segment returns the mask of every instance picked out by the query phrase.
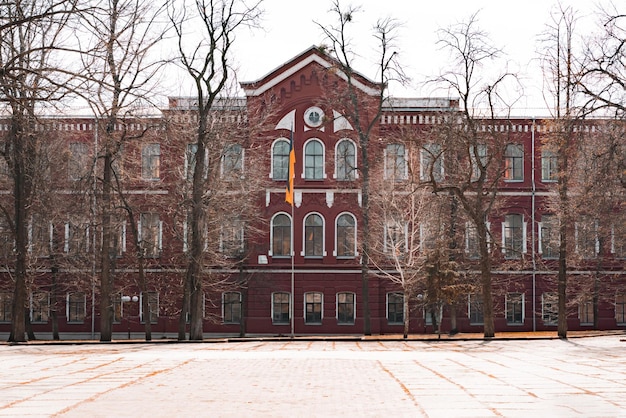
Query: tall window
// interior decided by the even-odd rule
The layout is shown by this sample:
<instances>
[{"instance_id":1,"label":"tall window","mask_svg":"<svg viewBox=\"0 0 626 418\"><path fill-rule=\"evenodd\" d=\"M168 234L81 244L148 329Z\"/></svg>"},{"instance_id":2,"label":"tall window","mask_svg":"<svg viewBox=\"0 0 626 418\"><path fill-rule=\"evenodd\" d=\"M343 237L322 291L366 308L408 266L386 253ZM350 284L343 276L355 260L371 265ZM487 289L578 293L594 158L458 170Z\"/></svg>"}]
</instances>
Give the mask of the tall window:
<instances>
[{"instance_id":1,"label":"tall window","mask_svg":"<svg viewBox=\"0 0 626 418\"><path fill-rule=\"evenodd\" d=\"M441 181L444 177L444 165L441 144L425 144L420 151L420 178L424 181L430 181L432 177L436 181Z\"/></svg>"},{"instance_id":2,"label":"tall window","mask_svg":"<svg viewBox=\"0 0 626 418\"><path fill-rule=\"evenodd\" d=\"M384 234L384 251L386 254L398 256L406 252L407 244L407 225L399 222L391 220L386 223Z\"/></svg>"},{"instance_id":3,"label":"tall window","mask_svg":"<svg viewBox=\"0 0 626 418\"><path fill-rule=\"evenodd\" d=\"M387 319L389 324L402 324L404 321L404 295L401 293L394 292L390 293L387 293Z\"/></svg>"},{"instance_id":4,"label":"tall window","mask_svg":"<svg viewBox=\"0 0 626 418\"><path fill-rule=\"evenodd\" d=\"M68 164L68 172L70 180L82 180L88 172L89 158L88 152L89 148L86 143L78 142L69 143L70 154Z\"/></svg>"},{"instance_id":5,"label":"tall window","mask_svg":"<svg viewBox=\"0 0 626 418\"><path fill-rule=\"evenodd\" d=\"M475 181L479 178L482 170L486 170L488 161L487 156L487 146L484 144L479 144L475 146L471 145L469 149L470 155L470 160L472 167L472 180Z\"/></svg>"},{"instance_id":6,"label":"tall window","mask_svg":"<svg viewBox=\"0 0 626 418\"><path fill-rule=\"evenodd\" d=\"M622 215L623 216L617 216L612 226L611 235L611 248L612 252L616 258L620 258L622 259L626 258L626 216Z\"/></svg>"},{"instance_id":7,"label":"tall window","mask_svg":"<svg viewBox=\"0 0 626 418\"><path fill-rule=\"evenodd\" d=\"M475 259L479 257L479 246L477 229L475 225L470 222L466 222L465 231L465 250L468 258Z\"/></svg>"},{"instance_id":8,"label":"tall window","mask_svg":"<svg viewBox=\"0 0 626 418\"><path fill-rule=\"evenodd\" d=\"M305 294L305 324L322 324L322 318L323 294L318 292L310 292Z\"/></svg>"},{"instance_id":9,"label":"tall window","mask_svg":"<svg viewBox=\"0 0 626 418\"><path fill-rule=\"evenodd\" d=\"M291 256L291 220L289 216L285 214L277 214L272 218L271 231L272 251L271 255L275 257L287 257Z\"/></svg>"},{"instance_id":10,"label":"tall window","mask_svg":"<svg viewBox=\"0 0 626 418\"><path fill-rule=\"evenodd\" d=\"M0 322L6 323L7 322L11 322L12 314L12 294L8 292L0 292Z\"/></svg>"},{"instance_id":11,"label":"tall window","mask_svg":"<svg viewBox=\"0 0 626 418\"><path fill-rule=\"evenodd\" d=\"M524 293L507 293L506 298L506 316L507 324L523 324L524 318Z\"/></svg>"},{"instance_id":12,"label":"tall window","mask_svg":"<svg viewBox=\"0 0 626 418\"><path fill-rule=\"evenodd\" d=\"M30 318L31 322L36 323L47 323L49 318L49 313L50 301L48 292L31 292L30 307Z\"/></svg>"},{"instance_id":13,"label":"tall window","mask_svg":"<svg viewBox=\"0 0 626 418\"><path fill-rule=\"evenodd\" d=\"M221 228L221 235L220 239L221 251L226 255L230 257L242 256L244 249L244 228L245 224L244 221L238 218L231 218L224 222Z\"/></svg>"},{"instance_id":14,"label":"tall window","mask_svg":"<svg viewBox=\"0 0 626 418\"><path fill-rule=\"evenodd\" d=\"M193 179L196 163L196 155L198 147L197 143L187 144L185 155L185 177L188 181ZM204 169L203 178L207 179L208 173L208 154L209 153L205 152L204 161Z\"/></svg>"},{"instance_id":15,"label":"tall window","mask_svg":"<svg viewBox=\"0 0 626 418\"><path fill-rule=\"evenodd\" d=\"M508 259L520 258L525 249L525 236L523 216L519 214L512 214L510 215L506 215L502 225L503 241L503 251Z\"/></svg>"},{"instance_id":16,"label":"tall window","mask_svg":"<svg viewBox=\"0 0 626 418\"><path fill-rule=\"evenodd\" d=\"M483 324L484 320L483 311L483 304L482 295L476 294L470 294L468 300L468 316L471 324Z\"/></svg>"},{"instance_id":17,"label":"tall window","mask_svg":"<svg viewBox=\"0 0 626 418\"><path fill-rule=\"evenodd\" d=\"M305 218L304 245L305 250L304 255L307 257L322 257L324 254L324 223L322 217L317 214L310 214Z\"/></svg>"},{"instance_id":18,"label":"tall window","mask_svg":"<svg viewBox=\"0 0 626 418\"><path fill-rule=\"evenodd\" d=\"M324 152L322 143L317 140L310 140L305 146L305 179L310 180L322 180L324 177Z\"/></svg>"},{"instance_id":19,"label":"tall window","mask_svg":"<svg viewBox=\"0 0 626 418\"><path fill-rule=\"evenodd\" d=\"M542 150L541 159L541 169L542 174L541 178L543 182L553 182L558 180L558 163L557 154L549 150Z\"/></svg>"},{"instance_id":20,"label":"tall window","mask_svg":"<svg viewBox=\"0 0 626 418\"><path fill-rule=\"evenodd\" d=\"M272 294L272 320L273 324L288 324L290 321L290 294L285 292L277 292Z\"/></svg>"},{"instance_id":21,"label":"tall window","mask_svg":"<svg viewBox=\"0 0 626 418\"><path fill-rule=\"evenodd\" d=\"M544 325L557 325L558 319L558 297L556 293L552 292L547 292L542 294L542 318Z\"/></svg>"},{"instance_id":22,"label":"tall window","mask_svg":"<svg viewBox=\"0 0 626 418\"><path fill-rule=\"evenodd\" d=\"M386 180L401 181L407 179L407 158L404 144L388 144L385 150L384 171L385 175L384 176Z\"/></svg>"},{"instance_id":23,"label":"tall window","mask_svg":"<svg viewBox=\"0 0 626 418\"><path fill-rule=\"evenodd\" d=\"M507 144L505 151L505 166L504 179L507 181L523 181L523 166L524 154L522 145L518 144Z\"/></svg>"},{"instance_id":24,"label":"tall window","mask_svg":"<svg viewBox=\"0 0 626 418\"><path fill-rule=\"evenodd\" d=\"M594 305L592 299L585 299L580 302L578 308L580 324L583 325L593 325L595 316L594 313Z\"/></svg>"},{"instance_id":25,"label":"tall window","mask_svg":"<svg viewBox=\"0 0 626 418\"><path fill-rule=\"evenodd\" d=\"M29 248L32 253L39 257L49 257L52 245L52 224L40 214L35 214L32 218L29 227ZM77 233L79 234L75 239L82 239L80 247L76 247L76 252L83 252L87 250L89 244L84 240L88 239L88 225L82 223L74 225L78 229ZM11 252L13 247L12 234L11 236ZM82 228L82 236L80 231Z\"/></svg>"},{"instance_id":26,"label":"tall window","mask_svg":"<svg viewBox=\"0 0 626 418\"><path fill-rule=\"evenodd\" d=\"M4 216L0 216L0 258L5 259L11 256L13 252L15 247L14 242L14 236L9 224L7 220Z\"/></svg>"},{"instance_id":27,"label":"tall window","mask_svg":"<svg viewBox=\"0 0 626 418\"><path fill-rule=\"evenodd\" d=\"M162 246L162 225L158 214L154 213L142 213L140 216L140 222L139 229L141 246L144 252L144 257L159 257Z\"/></svg>"},{"instance_id":28,"label":"tall window","mask_svg":"<svg viewBox=\"0 0 626 418\"><path fill-rule=\"evenodd\" d=\"M65 224L65 240L64 249L66 253L77 255L88 253L90 246L90 226L87 220L76 217Z\"/></svg>"},{"instance_id":29,"label":"tall window","mask_svg":"<svg viewBox=\"0 0 626 418\"><path fill-rule=\"evenodd\" d=\"M66 309L66 315L68 323L83 323L85 319L86 313L86 295L81 292L73 292L67 294Z\"/></svg>"},{"instance_id":30,"label":"tall window","mask_svg":"<svg viewBox=\"0 0 626 418\"><path fill-rule=\"evenodd\" d=\"M338 142L336 149L336 179L344 181L356 179L356 149L354 143L349 140L345 139Z\"/></svg>"},{"instance_id":31,"label":"tall window","mask_svg":"<svg viewBox=\"0 0 626 418\"><path fill-rule=\"evenodd\" d=\"M542 257L548 259L553 258L557 258L559 253L559 233L558 218L554 215L543 214L539 227L539 251L542 255Z\"/></svg>"},{"instance_id":32,"label":"tall window","mask_svg":"<svg viewBox=\"0 0 626 418\"><path fill-rule=\"evenodd\" d=\"M341 292L337 294L337 318L338 324L354 324L355 318L355 293Z\"/></svg>"},{"instance_id":33,"label":"tall window","mask_svg":"<svg viewBox=\"0 0 626 418\"><path fill-rule=\"evenodd\" d=\"M616 295L615 312L616 323L621 325L626 324L626 293L619 293Z\"/></svg>"},{"instance_id":34,"label":"tall window","mask_svg":"<svg viewBox=\"0 0 626 418\"><path fill-rule=\"evenodd\" d=\"M244 167L244 152L242 146L238 144L232 144L227 146L224 154L222 160L222 173L224 178L229 179L238 179L243 171Z\"/></svg>"},{"instance_id":35,"label":"tall window","mask_svg":"<svg viewBox=\"0 0 626 418\"><path fill-rule=\"evenodd\" d=\"M582 216L575 224L575 235L576 247L578 254L585 258L593 258L597 255L599 243L597 237L597 225L596 220L588 216Z\"/></svg>"},{"instance_id":36,"label":"tall window","mask_svg":"<svg viewBox=\"0 0 626 418\"><path fill-rule=\"evenodd\" d=\"M290 145L288 141L283 139L280 139L274 142L272 150L272 180L285 181L288 179Z\"/></svg>"},{"instance_id":37,"label":"tall window","mask_svg":"<svg viewBox=\"0 0 626 418\"><path fill-rule=\"evenodd\" d=\"M227 324L237 324L241 323L242 311L242 302L241 293L237 292L224 292L222 296L222 312L223 322Z\"/></svg>"},{"instance_id":38,"label":"tall window","mask_svg":"<svg viewBox=\"0 0 626 418\"><path fill-rule=\"evenodd\" d=\"M141 323L145 322L146 318L149 318L151 323L157 323L159 315L159 296L158 292L149 291L147 292L141 292L139 301L140 319ZM143 298L147 298L148 304L148 312L144 312L143 307Z\"/></svg>"},{"instance_id":39,"label":"tall window","mask_svg":"<svg viewBox=\"0 0 626 418\"><path fill-rule=\"evenodd\" d=\"M342 214L337 218L336 225L336 257L345 257L350 258L356 256L356 222L354 217L350 214Z\"/></svg>"},{"instance_id":40,"label":"tall window","mask_svg":"<svg viewBox=\"0 0 626 418\"><path fill-rule=\"evenodd\" d=\"M156 143L147 144L142 147L142 178L146 180L158 180L160 176L160 144Z\"/></svg>"}]
</instances>

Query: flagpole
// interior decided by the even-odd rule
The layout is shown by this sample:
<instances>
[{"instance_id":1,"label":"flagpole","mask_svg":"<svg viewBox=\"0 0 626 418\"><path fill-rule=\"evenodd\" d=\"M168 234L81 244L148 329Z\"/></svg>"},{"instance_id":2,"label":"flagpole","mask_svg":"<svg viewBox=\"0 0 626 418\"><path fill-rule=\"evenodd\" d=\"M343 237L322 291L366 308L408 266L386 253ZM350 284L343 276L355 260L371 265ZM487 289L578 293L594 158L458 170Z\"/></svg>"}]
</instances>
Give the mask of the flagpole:
<instances>
[{"instance_id":1,"label":"flagpole","mask_svg":"<svg viewBox=\"0 0 626 418\"><path fill-rule=\"evenodd\" d=\"M292 340L295 337L294 332L294 308L295 298L294 294L295 290L295 273L294 268L295 246L295 237L294 206L292 202L291 209L291 214L292 218L291 227L291 241L292 239L291 252L291 301L290 306L291 314L290 312L291 324L291 336ZM295 189L294 194L295 196Z\"/></svg>"}]
</instances>

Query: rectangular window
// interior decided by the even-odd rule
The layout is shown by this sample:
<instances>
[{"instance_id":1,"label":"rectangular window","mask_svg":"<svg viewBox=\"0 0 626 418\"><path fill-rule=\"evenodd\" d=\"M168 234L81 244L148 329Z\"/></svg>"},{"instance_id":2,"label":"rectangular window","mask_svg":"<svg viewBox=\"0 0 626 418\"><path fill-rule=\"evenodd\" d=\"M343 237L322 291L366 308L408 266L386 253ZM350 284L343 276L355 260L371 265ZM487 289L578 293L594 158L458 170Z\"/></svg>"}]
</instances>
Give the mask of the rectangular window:
<instances>
[{"instance_id":1,"label":"rectangular window","mask_svg":"<svg viewBox=\"0 0 626 418\"><path fill-rule=\"evenodd\" d=\"M543 182L554 182L558 180L558 161L556 153L548 150L543 150L541 156L541 170L542 176L541 178Z\"/></svg>"},{"instance_id":2,"label":"rectangular window","mask_svg":"<svg viewBox=\"0 0 626 418\"><path fill-rule=\"evenodd\" d=\"M88 221L78 218L74 218L65 224L65 239L64 250L66 253L75 255L86 254L90 248L90 226Z\"/></svg>"},{"instance_id":3,"label":"rectangular window","mask_svg":"<svg viewBox=\"0 0 626 418\"><path fill-rule=\"evenodd\" d=\"M512 214L510 215L506 215L502 226L503 241L502 243L506 259L519 259L525 251L525 224L523 221L523 216L519 214Z\"/></svg>"},{"instance_id":4,"label":"rectangular window","mask_svg":"<svg viewBox=\"0 0 626 418\"><path fill-rule=\"evenodd\" d=\"M507 293L506 298L506 314L507 324L511 325L514 324L523 324L524 320L524 293Z\"/></svg>"},{"instance_id":5,"label":"rectangular window","mask_svg":"<svg viewBox=\"0 0 626 418\"><path fill-rule=\"evenodd\" d=\"M48 292L34 292L31 294L30 307L30 316L31 322L36 323L47 323L49 318L49 309L50 305L49 294Z\"/></svg>"},{"instance_id":6,"label":"rectangular window","mask_svg":"<svg viewBox=\"0 0 626 418\"><path fill-rule=\"evenodd\" d=\"M470 294L468 298L468 315L470 322L470 324L474 325L483 324L484 320L483 313L483 304L482 295L476 294Z\"/></svg>"},{"instance_id":7,"label":"rectangular window","mask_svg":"<svg viewBox=\"0 0 626 418\"><path fill-rule=\"evenodd\" d=\"M622 325L626 324L626 293L616 294L615 312L615 316L617 324Z\"/></svg>"},{"instance_id":8,"label":"rectangular window","mask_svg":"<svg viewBox=\"0 0 626 418\"><path fill-rule=\"evenodd\" d=\"M341 292L343 293L337 293L337 318L338 324L349 325L354 324L355 320L355 294L353 293Z\"/></svg>"},{"instance_id":9,"label":"rectangular window","mask_svg":"<svg viewBox=\"0 0 626 418\"><path fill-rule=\"evenodd\" d=\"M29 251L38 257L49 257L52 245L52 224L40 214L35 214L32 218L29 227Z\"/></svg>"},{"instance_id":10,"label":"rectangular window","mask_svg":"<svg viewBox=\"0 0 626 418\"><path fill-rule=\"evenodd\" d=\"M84 323L85 318L86 314L86 295L81 292L74 292L67 295L66 308L66 315L68 323Z\"/></svg>"},{"instance_id":11,"label":"rectangular window","mask_svg":"<svg viewBox=\"0 0 626 418\"><path fill-rule=\"evenodd\" d=\"M387 319L389 324L404 324L404 295L401 293L387 293Z\"/></svg>"},{"instance_id":12,"label":"rectangular window","mask_svg":"<svg viewBox=\"0 0 626 418\"><path fill-rule=\"evenodd\" d=\"M162 225L158 214L154 213L142 213L140 216L140 224L139 229L141 246L144 252L144 256L154 258L160 256L162 245Z\"/></svg>"},{"instance_id":13,"label":"rectangular window","mask_svg":"<svg viewBox=\"0 0 626 418\"><path fill-rule=\"evenodd\" d=\"M14 236L12 231L8 222L3 215L0 219L0 259L6 259L12 256L15 247L14 242Z\"/></svg>"},{"instance_id":14,"label":"rectangular window","mask_svg":"<svg viewBox=\"0 0 626 418\"><path fill-rule=\"evenodd\" d=\"M245 223L241 219L231 218L224 222L221 228L220 246L223 254L229 257L242 257L244 250L244 237Z\"/></svg>"},{"instance_id":15,"label":"rectangular window","mask_svg":"<svg viewBox=\"0 0 626 418\"><path fill-rule=\"evenodd\" d=\"M559 253L559 231L558 220L557 216L544 214L541 222L539 225L539 251L544 259L553 259L558 257Z\"/></svg>"},{"instance_id":16,"label":"rectangular window","mask_svg":"<svg viewBox=\"0 0 626 418\"><path fill-rule=\"evenodd\" d=\"M160 144L155 143L144 145L142 149L142 178L146 180L158 180L160 177Z\"/></svg>"},{"instance_id":17,"label":"rectangular window","mask_svg":"<svg viewBox=\"0 0 626 418\"><path fill-rule=\"evenodd\" d=\"M407 244L407 229L406 225L403 225L398 222L390 221L385 227L384 248L384 252L392 256L398 256L406 252Z\"/></svg>"},{"instance_id":18,"label":"rectangular window","mask_svg":"<svg viewBox=\"0 0 626 418\"><path fill-rule=\"evenodd\" d=\"M580 324L583 325L593 325L595 316L594 313L594 307L593 300L589 299L584 299L579 305L578 309Z\"/></svg>"},{"instance_id":19,"label":"rectangular window","mask_svg":"<svg viewBox=\"0 0 626 418\"><path fill-rule=\"evenodd\" d=\"M241 293L237 292L224 292L222 296L223 304L223 322L226 324L240 324L242 316L242 300Z\"/></svg>"},{"instance_id":20,"label":"rectangular window","mask_svg":"<svg viewBox=\"0 0 626 418\"><path fill-rule=\"evenodd\" d=\"M0 322L5 323L11 322L12 314L12 294L8 292L0 292Z\"/></svg>"},{"instance_id":21,"label":"rectangular window","mask_svg":"<svg viewBox=\"0 0 626 418\"><path fill-rule=\"evenodd\" d=\"M404 144L390 144L386 146L385 153L384 174L385 180L402 181L407 179L407 158Z\"/></svg>"},{"instance_id":22,"label":"rectangular window","mask_svg":"<svg viewBox=\"0 0 626 418\"><path fill-rule=\"evenodd\" d=\"M79 180L84 179L89 172L89 157L88 152L89 148L86 143L78 142L69 143L70 154L68 164L68 173L70 180L78 181Z\"/></svg>"},{"instance_id":23,"label":"rectangular window","mask_svg":"<svg viewBox=\"0 0 626 418\"><path fill-rule=\"evenodd\" d=\"M617 215L612 226L611 235L611 250L615 257L622 259L626 258L626 218L621 214Z\"/></svg>"},{"instance_id":24,"label":"rectangular window","mask_svg":"<svg viewBox=\"0 0 626 418\"><path fill-rule=\"evenodd\" d=\"M542 294L542 317L544 325L557 325L558 321L558 297L556 293L551 292L547 292Z\"/></svg>"},{"instance_id":25,"label":"rectangular window","mask_svg":"<svg viewBox=\"0 0 626 418\"><path fill-rule=\"evenodd\" d=\"M471 145L469 149L470 155L470 160L472 168L472 181L475 181L479 179L482 171L486 172L487 168L488 159L487 158L487 146L484 144L479 144L475 146Z\"/></svg>"},{"instance_id":26,"label":"rectangular window","mask_svg":"<svg viewBox=\"0 0 626 418\"><path fill-rule=\"evenodd\" d=\"M185 178L189 181L193 179L196 163L196 155L198 147L197 143L187 144L185 155L185 165L184 169L185 173ZM204 164L203 179L206 179L208 176L208 152L209 151L205 150L204 160Z\"/></svg>"},{"instance_id":27,"label":"rectangular window","mask_svg":"<svg viewBox=\"0 0 626 418\"><path fill-rule=\"evenodd\" d=\"M575 233L576 249L579 255L587 259L595 258L598 252L599 243L597 237L597 223L593 218L586 216L582 216L580 220L575 223Z\"/></svg>"},{"instance_id":28,"label":"rectangular window","mask_svg":"<svg viewBox=\"0 0 626 418\"><path fill-rule=\"evenodd\" d=\"M507 144L505 151L505 164L504 177L505 181L523 181L523 166L524 154L522 145L518 144Z\"/></svg>"},{"instance_id":29,"label":"rectangular window","mask_svg":"<svg viewBox=\"0 0 626 418\"><path fill-rule=\"evenodd\" d=\"M336 256L342 258L353 258L356 254L356 235L355 220L353 216L349 214L344 214L337 217L336 228Z\"/></svg>"},{"instance_id":30,"label":"rectangular window","mask_svg":"<svg viewBox=\"0 0 626 418\"><path fill-rule=\"evenodd\" d=\"M423 181L429 181L434 180L436 183L444 179L444 165L441 145L437 144L425 144L420 152L420 179Z\"/></svg>"},{"instance_id":31,"label":"rectangular window","mask_svg":"<svg viewBox=\"0 0 626 418\"><path fill-rule=\"evenodd\" d=\"M323 297L322 293L317 292L305 293L305 324L322 324L322 317Z\"/></svg>"},{"instance_id":32,"label":"rectangular window","mask_svg":"<svg viewBox=\"0 0 626 418\"><path fill-rule=\"evenodd\" d=\"M242 146L238 144L232 144L226 147L222 160L222 175L224 179L236 180L240 178L244 168L244 152Z\"/></svg>"},{"instance_id":33,"label":"rectangular window","mask_svg":"<svg viewBox=\"0 0 626 418\"><path fill-rule=\"evenodd\" d=\"M480 257L478 234L476 226L470 222L467 221L465 231L465 239L466 243L465 247L468 258L472 259L476 259Z\"/></svg>"},{"instance_id":34,"label":"rectangular window","mask_svg":"<svg viewBox=\"0 0 626 418\"><path fill-rule=\"evenodd\" d=\"M154 324L158 322L159 312L159 296L158 292L150 291L148 292L141 292L139 301L140 321L144 323L146 317L149 318L151 323ZM147 298L148 304L148 308L149 312L144 312L143 305L143 298Z\"/></svg>"},{"instance_id":35,"label":"rectangular window","mask_svg":"<svg viewBox=\"0 0 626 418\"><path fill-rule=\"evenodd\" d=\"M272 294L272 322L277 325L282 324L289 324L290 320L290 294L285 292L280 292Z\"/></svg>"}]
</instances>

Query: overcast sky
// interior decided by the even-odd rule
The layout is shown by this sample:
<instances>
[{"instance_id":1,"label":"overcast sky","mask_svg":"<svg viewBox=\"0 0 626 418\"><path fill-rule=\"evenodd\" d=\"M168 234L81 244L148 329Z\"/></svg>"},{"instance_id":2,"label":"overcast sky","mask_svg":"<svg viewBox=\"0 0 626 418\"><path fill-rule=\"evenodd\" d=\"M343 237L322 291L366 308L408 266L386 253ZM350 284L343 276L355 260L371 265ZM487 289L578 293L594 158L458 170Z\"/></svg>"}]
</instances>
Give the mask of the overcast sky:
<instances>
[{"instance_id":1,"label":"overcast sky","mask_svg":"<svg viewBox=\"0 0 626 418\"><path fill-rule=\"evenodd\" d=\"M549 0L438 0L432 1L398 0L356 0L351 2L341 0L342 7L351 4L361 6L361 12L354 17L355 21L350 33L357 51L363 57L357 69L367 76L374 77L372 62L376 57L372 51L375 44L371 29L379 18L393 17L402 23L398 41L402 66L413 81L406 87L393 86L390 93L397 97L418 97L443 94L426 90L421 84L425 79L435 77L446 64L446 55L436 46L437 30L459 22L465 22L474 12L479 12L479 27L488 33L495 45L503 49L514 70L523 77L527 99L517 104L518 112L529 116L547 114L541 92L541 74L537 60L537 37L544 30L556 3ZM315 22L326 24L335 24L334 17L329 11L332 5L331 0L264 0L263 7L265 11L261 29L239 34L235 44L239 81L255 81L311 46L324 43L324 36ZM561 0L562 5L570 5L578 11L579 21L578 26L583 32L591 30L592 13L597 9L597 0Z\"/></svg>"}]
</instances>

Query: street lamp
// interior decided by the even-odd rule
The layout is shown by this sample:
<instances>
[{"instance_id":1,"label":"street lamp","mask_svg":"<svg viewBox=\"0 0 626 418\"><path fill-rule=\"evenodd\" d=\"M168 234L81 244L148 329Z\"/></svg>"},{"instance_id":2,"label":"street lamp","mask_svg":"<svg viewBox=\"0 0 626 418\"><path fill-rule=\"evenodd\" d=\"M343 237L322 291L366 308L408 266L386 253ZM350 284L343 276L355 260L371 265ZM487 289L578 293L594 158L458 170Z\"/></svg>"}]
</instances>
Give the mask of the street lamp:
<instances>
[{"instance_id":1,"label":"street lamp","mask_svg":"<svg viewBox=\"0 0 626 418\"><path fill-rule=\"evenodd\" d=\"M133 302L138 302L139 299L138 296L132 296L122 295L121 298L122 303ZM130 333L131 335L130 326L130 316L126 315L127 322L127 326L128 338L130 341Z\"/></svg>"}]
</instances>

